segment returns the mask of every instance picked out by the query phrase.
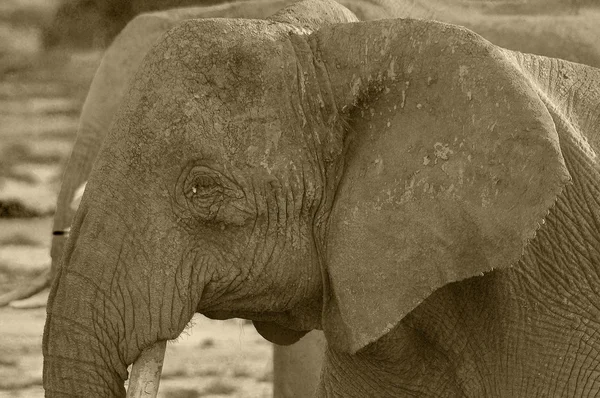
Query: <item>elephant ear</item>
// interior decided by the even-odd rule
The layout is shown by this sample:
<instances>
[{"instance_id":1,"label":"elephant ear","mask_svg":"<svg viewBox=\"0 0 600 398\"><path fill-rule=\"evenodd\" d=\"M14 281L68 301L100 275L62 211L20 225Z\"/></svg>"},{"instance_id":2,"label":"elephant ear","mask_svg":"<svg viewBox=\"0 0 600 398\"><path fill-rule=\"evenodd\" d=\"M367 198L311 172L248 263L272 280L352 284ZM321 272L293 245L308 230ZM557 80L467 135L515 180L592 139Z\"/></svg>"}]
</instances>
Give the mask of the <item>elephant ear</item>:
<instances>
[{"instance_id":1,"label":"elephant ear","mask_svg":"<svg viewBox=\"0 0 600 398\"><path fill-rule=\"evenodd\" d=\"M334 98L345 122L343 167L331 213L324 248L328 277L323 316L323 327L329 344L336 349L353 353L387 333L435 290L447 284L516 264L570 177L564 163L554 123L548 111L526 78L503 52L479 36L463 28L434 22L407 19L376 21L336 25L322 29L311 37L316 62L328 70Z\"/></svg>"}]
</instances>

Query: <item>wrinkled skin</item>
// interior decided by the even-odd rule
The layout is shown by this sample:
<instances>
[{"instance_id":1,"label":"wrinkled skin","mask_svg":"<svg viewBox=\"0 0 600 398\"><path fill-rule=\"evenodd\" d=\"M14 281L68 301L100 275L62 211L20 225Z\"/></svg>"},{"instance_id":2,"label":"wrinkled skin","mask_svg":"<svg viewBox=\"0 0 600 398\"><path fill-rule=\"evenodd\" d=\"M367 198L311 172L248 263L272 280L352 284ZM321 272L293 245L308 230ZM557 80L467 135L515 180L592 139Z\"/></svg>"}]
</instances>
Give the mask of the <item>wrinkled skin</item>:
<instances>
[{"instance_id":1,"label":"wrinkled skin","mask_svg":"<svg viewBox=\"0 0 600 398\"><path fill-rule=\"evenodd\" d=\"M183 18L191 17L198 18L221 17L246 18L264 18L294 0L273 0L257 4L251 1L224 4L214 7L201 7L144 15L134 20L107 52L103 66L98 72L90 91L81 120L81 126L78 133L79 140L73 151L73 160L65 172L62 189L57 204L55 230L62 230L69 227L74 213L71 204L76 189L86 180L100 145L107 131L110 121L120 101L116 100L107 101L107 93L112 98L121 98L127 86L121 82L129 81L149 47L162 32ZM571 37L561 38L561 32L555 32L557 39L549 40L545 32L530 28L532 23L541 26L549 25L565 28L565 24L578 23L565 16L557 16L558 20L529 18L521 16L505 18L504 24L515 18L523 19L516 31L514 24L505 26L487 21L481 18L474 18L463 10L447 9L437 4L427 5L426 1L420 6L382 0L372 4L359 0L345 0L341 2L354 12L360 20L379 19L389 17L433 18L438 20L467 26L501 47L579 62L598 67L600 63L600 53L597 47L591 47L580 37L570 44ZM53 238L53 271L49 270L29 286L0 297L0 306L5 305L16 299L28 297L47 287L56 271L57 263L65 241L65 236L59 235ZM146 5L136 10L129 18L151 6ZM556 46L551 43L557 40L564 40L563 46ZM172 3L161 3L150 8L160 8ZM119 66L117 73L110 64ZM529 35L528 40L523 40L523 35ZM115 12L107 11L110 16ZM106 4L107 10L112 8Z\"/></svg>"},{"instance_id":2,"label":"wrinkled skin","mask_svg":"<svg viewBox=\"0 0 600 398\"><path fill-rule=\"evenodd\" d=\"M399 20L319 27L248 21L190 21L177 26L151 50L125 99L92 172L50 300L44 342L46 391L102 396L121 395L126 366L153 342L176 337L196 310L214 318L243 317L255 320L272 341L322 327L329 343L318 396L482 396L581 396L595 390L597 341L583 337L592 333L597 303L598 167L595 159L597 122L592 111L599 93L580 82L598 82L598 72L592 68L500 50L461 28L421 21Z\"/></svg>"},{"instance_id":3,"label":"wrinkled skin","mask_svg":"<svg viewBox=\"0 0 600 398\"><path fill-rule=\"evenodd\" d=\"M224 12L228 16L267 16L284 3L271 2L258 7L250 5L233 5L225 10L217 10L202 8L196 8L144 15L137 18L120 34L105 55L92 84L82 112L77 141L64 176L55 217L52 247L52 268L24 291L18 291L6 296L5 304L24 295L33 294L46 286L58 270L59 262L73 216L78 204L77 196L80 189L87 179L93 163L116 110L128 87L127 83L133 76L142 59L154 41L167 30L183 19L218 15L217 11ZM318 378L322 353L322 336L309 334L298 347L275 347L274 392L275 397L308 395L307 391L314 391ZM371 11L372 15L377 15L376 11ZM302 378L295 377L300 373Z\"/></svg>"},{"instance_id":4,"label":"wrinkled skin","mask_svg":"<svg viewBox=\"0 0 600 398\"><path fill-rule=\"evenodd\" d=\"M143 57L157 38L179 21L192 17L210 17L213 13L201 8L197 8L144 15L135 19L121 34L105 55L94 79L84 106L76 144L64 176L55 217L52 247L52 270L41 277L39 282L28 289L32 294L45 287L58 270L59 262L74 212L77 208L77 191L87 179L93 163L116 110L127 88L127 83L133 76ZM314 391L318 378L322 353L322 336L304 338L304 343L290 349L275 346L274 397L309 395L305 391ZM232 7L227 14L234 17L237 12L268 15L277 4L270 4L263 9ZM291 375L302 374L302 380ZM311 344L306 348L307 344L314 341L320 344ZM10 301L12 297L7 297L6 304ZM24 293L16 291L16 296Z\"/></svg>"}]
</instances>

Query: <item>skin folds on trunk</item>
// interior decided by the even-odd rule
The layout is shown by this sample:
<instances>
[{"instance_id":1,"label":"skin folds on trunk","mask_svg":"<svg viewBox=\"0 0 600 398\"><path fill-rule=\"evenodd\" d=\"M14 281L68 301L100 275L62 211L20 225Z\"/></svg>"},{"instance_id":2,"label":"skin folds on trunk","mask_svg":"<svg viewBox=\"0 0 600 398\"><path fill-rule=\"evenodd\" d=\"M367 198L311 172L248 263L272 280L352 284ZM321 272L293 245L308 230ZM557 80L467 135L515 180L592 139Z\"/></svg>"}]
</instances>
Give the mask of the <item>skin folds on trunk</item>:
<instances>
[{"instance_id":1,"label":"skin folds on trunk","mask_svg":"<svg viewBox=\"0 0 600 398\"><path fill-rule=\"evenodd\" d=\"M114 250L108 249L107 243L123 238L123 234L112 230L112 237L101 247L94 243L94 238L71 240L65 249L66 262L79 264L77 268L61 267L57 273L56 287L50 294L47 310L48 314L44 332L44 341L53 341L53 344L43 344L46 397L59 396L70 394L76 396L124 396L123 382L127 377L127 367L120 356L116 354L118 341L109 336L123 336L124 332L123 326L117 322L126 306L125 302L117 303L102 288L109 272L115 274L115 267L118 262L115 258ZM76 235L85 233L91 229L97 230L94 236L100 239L107 236L97 219L103 219L110 223L107 217L84 214L80 210L73 226L72 233ZM99 265L96 255L113 260L113 266ZM62 380L61 384L55 383L47 384L46 380L54 380L58 378ZM85 273L85 269L95 271Z\"/></svg>"},{"instance_id":2,"label":"skin folds on trunk","mask_svg":"<svg viewBox=\"0 0 600 398\"><path fill-rule=\"evenodd\" d=\"M125 393L123 385L127 377L127 365L133 362L144 349L152 346L154 342L173 339L178 336L194 313L194 298L186 305L179 297L173 297L171 292L181 290L182 296L187 289L185 283L178 288L166 286L152 271L143 276L136 272L130 273L125 263L131 264L147 255L156 258L160 256L124 247L124 242L128 242L136 235L135 230L123 229L122 223L129 224L125 216L108 213L100 202L91 204L95 211L87 211L88 204L84 201L73 225L73 233L78 239L70 239L65 250L65 266L60 268L55 287L52 291L47 308L48 314L44 334L44 380L47 396L60 396L65 393L88 397L122 397ZM142 391L147 390L148 383L144 381ZM163 256L164 261L173 261ZM161 272L157 265L154 270Z\"/></svg>"}]
</instances>

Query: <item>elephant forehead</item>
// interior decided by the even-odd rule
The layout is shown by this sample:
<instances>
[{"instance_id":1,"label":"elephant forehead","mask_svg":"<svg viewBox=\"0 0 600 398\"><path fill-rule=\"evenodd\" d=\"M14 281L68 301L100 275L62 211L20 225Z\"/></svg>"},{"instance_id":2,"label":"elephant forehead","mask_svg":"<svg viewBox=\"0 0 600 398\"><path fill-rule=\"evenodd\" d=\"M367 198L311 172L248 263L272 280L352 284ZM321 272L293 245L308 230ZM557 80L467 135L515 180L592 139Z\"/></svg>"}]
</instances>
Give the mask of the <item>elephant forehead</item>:
<instances>
[{"instance_id":1,"label":"elephant forehead","mask_svg":"<svg viewBox=\"0 0 600 398\"><path fill-rule=\"evenodd\" d=\"M294 145L285 140L293 140L294 121L289 92L289 71L295 58L284 53L293 51L286 42L287 33L282 37L284 24L267 24L263 21L195 20L186 22L168 33L147 56L134 82L133 87L124 105L126 110L118 122L125 126L128 152L127 159L138 165L143 163L139 157L146 157L148 161L160 161L170 157L169 153L179 159L193 157L214 160L224 159L239 167L239 163L272 167L277 161L273 156Z\"/></svg>"}]
</instances>

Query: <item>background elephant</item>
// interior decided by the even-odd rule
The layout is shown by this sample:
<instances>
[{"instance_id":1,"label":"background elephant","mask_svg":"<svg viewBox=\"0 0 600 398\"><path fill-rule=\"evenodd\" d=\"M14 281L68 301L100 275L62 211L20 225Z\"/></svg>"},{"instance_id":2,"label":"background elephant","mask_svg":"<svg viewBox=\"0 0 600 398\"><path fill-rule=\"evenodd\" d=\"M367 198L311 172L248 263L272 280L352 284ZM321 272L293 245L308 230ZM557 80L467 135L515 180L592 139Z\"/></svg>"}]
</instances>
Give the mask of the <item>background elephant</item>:
<instances>
[{"instance_id":1,"label":"background elephant","mask_svg":"<svg viewBox=\"0 0 600 398\"><path fill-rule=\"evenodd\" d=\"M598 28L598 15L591 7L600 5L596 0L573 1L555 0L518 0L507 2L483 1L452 1L422 0L407 2L395 2L404 9L393 10L394 2L387 0L369 1L341 1L362 19L381 19L380 11L376 10L378 4L390 10L384 17L405 16L416 16L465 26L480 34L495 44L508 49L549 56L600 67L600 49L597 44ZM64 44L75 41L78 46L107 46L128 21L139 13L176 7L215 4L223 1L203 0L122 1L108 0L65 0L52 24L46 29L45 36L48 45ZM227 15L227 10L235 6L231 4L213 6L214 15L253 18L252 14L239 13ZM270 0L263 0L258 8L267 7ZM294 0L288 0L284 4L291 4ZM244 8L250 13L253 8ZM375 8L375 14L365 15L370 13Z\"/></svg>"},{"instance_id":2,"label":"background elephant","mask_svg":"<svg viewBox=\"0 0 600 398\"><path fill-rule=\"evenodd\" d=\"M349 15L333 4L308 2L269 22L224 20L186 21L166 36L149 52L120 108L93 169L50 299L44 341L44 383L49 395L61 391L101 396L122 394L126 366L154 342L176 337L196 310L214 318L242 317L252 319L262 335L275 342L290 342L309 329L323 328L328 344L318 396L472 395L521 396L550 395L581 396L597 389L597 341L592 338L597 305L598 202L597 119L593 110L598 101L598 70L581 65L499 49L463 28L419 20L386 20L356 24L337 23Z\"/></svg>"}]
</instances>

